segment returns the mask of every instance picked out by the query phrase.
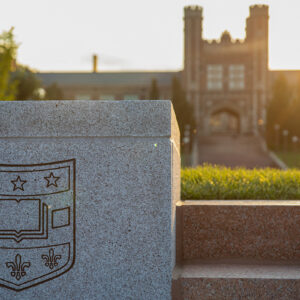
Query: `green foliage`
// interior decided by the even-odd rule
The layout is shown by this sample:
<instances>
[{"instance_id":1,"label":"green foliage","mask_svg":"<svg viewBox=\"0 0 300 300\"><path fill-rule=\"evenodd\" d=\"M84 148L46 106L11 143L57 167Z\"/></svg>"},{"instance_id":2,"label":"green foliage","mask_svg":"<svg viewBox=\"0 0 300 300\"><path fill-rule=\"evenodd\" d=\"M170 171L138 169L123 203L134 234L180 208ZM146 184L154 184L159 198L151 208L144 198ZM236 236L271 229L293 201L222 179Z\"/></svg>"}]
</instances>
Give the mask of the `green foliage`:
<instances>
[{"instance_id":1,"label":"green foliage","mask_svg":"<svg viewBox=\"0 0 300 300\"><path fill-rule=\"evenodd\" d=\"M157 85L157 81L154 77L151 82L151 87L150 92L149 99L154 100L159 100L159 90Z\"/></svg>"},{"instance_id":2,"label":"green foliage","mask_svg":"<svg viewBox=\"0 0 300 300\"><path fill-rule=\"evenodd\" d=\"M16 52L18 47L15 41L14 42L13 28L8 31L4 31L0 36L0 100L21 100L36 99L40 99L39 91L41 87L41 83L40 82L32 71L28 68L20 65L16 66Z\"/></svg>"},{"instance_id":3,"label":"green foliage","mask_svg":"<svg viewBox=\"0 0 300 300\"><path fill-rule=\"evenodd\" d=\"M286 122L288 115L289 102L291 98L291 92L285 77L281 74L276 80L272 88L272 97L267 109L267 122L266 126L267 136L268 145L272 145L275 139L275 132L274 128L277 123L282 129Z\"/></svg>"},{"instance_id":4,"label":"green foliage","mask_svg":"<svg viewBox=\"0 0 300 300\"><path fill-rule=\"evenodd\" d=\"M254 200L258 199L275 200L293 200L300 199L300 171L295 169L290 169L285 171L281 170L268 168L264 169L256 169L252 170L241 168L233 169L217 166L205 165L194 169L190 168L183 169L181 173L181 198L184 200L210 199L241 200L250 199Z\"/></svg>"},{"instance_id":5,"label":"green foliage","mask_svg":"<svg viewBox=\"0 0 300 300\"><path fill-rule=\"evenodd\" d=\"M291 151L287 152L281 151L280 152L276 152L276 155L290 168L300 168L300 155L299 151Z\"/></svg>"},{"instance_id":6,"label":"green foliage","mask_svg":"<svg viewBox=\"0 0 300 300\"><path fill-rule=\"evenodd\" d=\"M299 76L298 81L298 82L295 88L294 94L289 104L285 120L285 123L282 125L290 132L290 136L295 135L299 136L300 138L300 78Z\"/></svg>"},{"instance_id":7,"label":"green foliage","mask_svg":"<svg viewBox=\"0 0 300 300\"><path fill-rule=\"evenodd\" d=\"M29 68L24 66L18 65L16 70L13 74L13 79L14 79L18 82L17 87L16 99L19 100L29 100L33 99L38 100L40 99L39 90L41 87L41 83L36 76Z\"/></svg>"},{"instance_id":8,"label":"green foliage","mask_svg":"<svg viewBox=\"0 0 300 300\"><path fill-rule=\"evenodd\" d=\"M300 76L298 80L298 84L294 87L289 86L284 75L280 75L276 80L273 86L272 91L272 98L268 106L267 112L266 134L268 145L273 148L277 142L282 145L284 141L282 134L283 130L288 130L289 133L288 138L288 144L292 145L291 144L291 137L296 136L300 137ZM276 137L276 133L275 126L277 123L280 127L277 138Z\"/></svg>"},{"instance_id":9,"label":"green foliage","mask_svg":"<svg viewBox=\"0 0 300 300\"><path fill-rule=\"evenodd\" d=\"M55 83L54 83L47 87L46 86L45 92L46 90L45 100L62 100L64 99L63 92L59 86Z\"/></svg>"},{"instance_id":10,"label":"green foliage","mask_svg":"<svg viewBox=\"0 0 300 300\"><path fill-rule=\"evenodd\" d=\"M14 100L16 96L17 90L17 81L11 79L11 73L16 57L17 45L14 40L13 29L12 27L9 31L4 31L0 36L0 100Z\"/></svg>"},{"instance_id":11,"label":"green foliage","mask_svg":"<svg viewBox=\"0 0 300 300\"><path fill-rule=\"evenodd\" d=\"M190 127L190 134L191 138L195 129L195 122L193 108L192 106L186 99L185 93L181 86L180 82L176 76L174 76L172 82L172 101L176 115L181 135L181 140L182 140L184 136L183 135L186 126L189 125ZM191 146L192 142L191 140L190 144Z\"/></svg>"}]
</instances>

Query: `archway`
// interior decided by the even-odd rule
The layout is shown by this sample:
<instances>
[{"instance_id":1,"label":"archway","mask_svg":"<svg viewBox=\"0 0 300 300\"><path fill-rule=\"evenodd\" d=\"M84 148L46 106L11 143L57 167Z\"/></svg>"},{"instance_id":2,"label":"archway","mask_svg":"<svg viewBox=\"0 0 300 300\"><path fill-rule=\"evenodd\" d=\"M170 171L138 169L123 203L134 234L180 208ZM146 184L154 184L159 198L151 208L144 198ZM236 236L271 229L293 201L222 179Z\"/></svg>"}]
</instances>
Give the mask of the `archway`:
<instances>
[{"instance_id":1,"label":"archway","mask_svg":"<svg viewBox=\"0 0 300 300\"><path fill-rule=\"evenodd\" d=\"M241 128L240 114L235 110L231 108L225 107L221 108L219 108L213 111L210 115L209 124L209 128L210 134L238 134L241 132Z\"/></svg>"}]
</instances>

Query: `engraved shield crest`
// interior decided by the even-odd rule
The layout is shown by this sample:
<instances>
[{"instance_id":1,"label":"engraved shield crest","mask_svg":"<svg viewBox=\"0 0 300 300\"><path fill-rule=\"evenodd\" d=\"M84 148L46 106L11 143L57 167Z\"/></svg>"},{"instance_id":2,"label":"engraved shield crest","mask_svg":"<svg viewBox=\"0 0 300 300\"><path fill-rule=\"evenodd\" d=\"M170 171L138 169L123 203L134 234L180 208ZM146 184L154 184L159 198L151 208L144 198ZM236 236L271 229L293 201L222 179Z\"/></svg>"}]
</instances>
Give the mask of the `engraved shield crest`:
<instances>
[{"instance_id":1,"label":"engraved shield crest","mask_svg":"<svg viewBox=\"0 0 300 300\"><path fill-rule=\"evenodd\" d=\"M55 278L70 270L75 262L75 159L44 164L24 165L0 165L0 286L20 291Z\"/></svg>"}]
</instances>

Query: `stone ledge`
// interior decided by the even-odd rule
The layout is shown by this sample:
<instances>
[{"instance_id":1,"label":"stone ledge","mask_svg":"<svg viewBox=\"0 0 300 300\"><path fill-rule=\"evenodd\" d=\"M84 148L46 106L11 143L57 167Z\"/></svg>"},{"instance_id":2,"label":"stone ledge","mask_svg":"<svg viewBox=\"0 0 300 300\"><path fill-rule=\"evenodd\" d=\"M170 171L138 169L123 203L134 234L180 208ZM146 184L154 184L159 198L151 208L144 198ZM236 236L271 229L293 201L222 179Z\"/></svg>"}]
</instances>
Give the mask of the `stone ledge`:
<instances>
[{"instance_id":1,"label":"stone ledge","mask_svg":"<svg viewBox=\"0 0 300 300\"><path fill-rule=\"evenodd\" d=\"M0 101L0 137L82 137L86 136L99 137L170 137L177 143L179 143L179 132L174 112L170 101L102 101L98 100L92 101L76 101L40 101L37 106L37 101Z\"/></svg>"},{"instance_id":2,"label":"stone ledge","mask_svg":"<svg viewBox=\"0 0 300 300\"><path fill-rule=\"evenodd\" d=\"M251 300L255 299L272 300L276 299L285 300L299 300L300 281L293 279L269 279L233 278L182 278L173 283L173 287L172 300L187 300L185 299L194 300L199 299L203 300L228 299L244 299Z\"/></svg>"},{"instance_id":3,"label":"stone ledge","mask_svg":"<svg viewBox=\"0 0 300 300\"><path fill-rule=\"evenodd\" d=\"M272 206L300 206L300 200L188 200L184 201L178 202L177 206L231 206L239 206L243 207L250 206L267 206L265 207Z\"/></svg>"},{"instance_id":4,"label":"stone ledge","mask_svg":"<svg viewBox=\"0 0 300 300\"><path fill-rule=\"evenodd\" d=\"M172 300L195 299L256 299L284 299L288 300L295 299L299 299L300 283L300 266L299 262L294 262L298 265L289 264L256 263L244 261L245 262L227 262L217 261L203 262L196 261L185 264L176 270L176 276L173 276L172 291Z\"/></svg>"},{"instance_id":5,"label":"stone ledge","mask_svg":"<svg viewBox=\"0 0 300 300\"><path fill-rule=\"evenodd\" d=\"M180 277L185 278L232 278L265 279L300 279L300 261L291 262L286 264L275 262L249 262L240 260L234 261L221 261L216 260L212 261L191 261L182 265Z\"/></svg>"}]
</instances>

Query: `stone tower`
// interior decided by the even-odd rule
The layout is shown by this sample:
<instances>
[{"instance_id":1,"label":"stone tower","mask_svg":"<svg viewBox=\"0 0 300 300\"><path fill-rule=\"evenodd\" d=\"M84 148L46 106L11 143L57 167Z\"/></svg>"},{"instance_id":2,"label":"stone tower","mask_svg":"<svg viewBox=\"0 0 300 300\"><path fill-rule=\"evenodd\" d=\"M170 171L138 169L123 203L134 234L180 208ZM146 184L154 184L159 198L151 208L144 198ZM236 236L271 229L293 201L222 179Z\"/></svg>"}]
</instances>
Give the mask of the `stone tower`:
<instances>
[{"instance_id":1,"label":"stone tower","mask_svg":"<svg viewBox=\"0 0 300 300\"><path fill-rule=\"evenodd\" d=\"M200 100L200 87L199 85L201 73L201 66L202 32L202 7L196 6L189 6L184 8L184 60L183 81L183 85L186 92L187 100L193 104L195 108L195 114L196 120L199 120L200 116L200 106L199 108ZM197 122L197 128L201 124Z\"/></svg>"},{"instance_id":2,"label":"stone tower","mask_svg":"<svg viewBox=\"0 0 300 300\"><path fill-rule=\"evenodd\" d=\"M256 131L264 128L258 125L264 125L266 120L266 108L268 84L268 22L269 18L268 7L267 5L255 5L250 7L250 15L247 19L246 24L246 42L248 43L252 53L253 79L253 128Z\"/></svg>"},{"instance_id":3,"label":"stone tower","mask_svg":"<svg viewBox=\"0 0 300 300\"><path fill-rule=\"evenodd\" d=\"M229 31L224 31L219 40L205 40L202 35L203 23L203 9L198 6L189 6L184 8L184 31L185 35L184 46L184 67L182 80L186 92L187 98L194 106L198 135L209 135L213 133L228 133L251 134L258 134L265 123L265 110L267 98L268 66L268 5L255 5L250 7L250 14L246 21L246 36L244 40L232 39Z\"/></svg>"}]
</instances>

